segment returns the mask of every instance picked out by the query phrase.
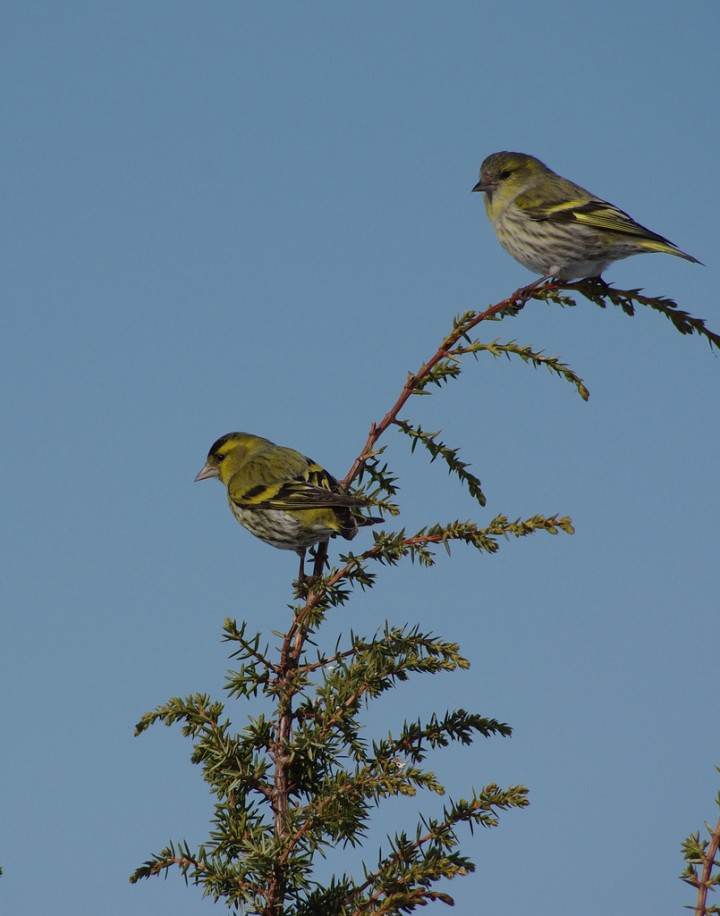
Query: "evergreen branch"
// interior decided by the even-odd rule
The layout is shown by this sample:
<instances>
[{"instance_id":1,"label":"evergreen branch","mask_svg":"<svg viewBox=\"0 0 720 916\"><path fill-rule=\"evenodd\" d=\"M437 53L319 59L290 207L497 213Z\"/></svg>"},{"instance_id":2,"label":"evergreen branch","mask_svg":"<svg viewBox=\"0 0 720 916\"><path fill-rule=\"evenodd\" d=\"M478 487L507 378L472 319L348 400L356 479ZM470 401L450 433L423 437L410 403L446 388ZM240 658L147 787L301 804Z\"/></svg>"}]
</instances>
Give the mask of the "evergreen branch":
<instances>
[{"instance_id":1,"label":"evergreen branch","mask_svg":"<svg viewBox=\"0 0 720 916\"><path fill-rule=\"evenodd\" d=\"M441 879L449 879L472 872L476 866L467 858L452 850L457 844L456 825L466 822L472 831L474 824L492 828L499 823L498 812L512 807L521 808L527 805L527 790L520 786L502 790L494 784L486 786L478 796L475 792L470 801L461 799L444 809L442 820L420 820L413 842L403 833L390 840L391 852L380 859L378 867L372 872L366 872L366 881L355 889L352 916L365 916L369 913L390 915L410 910L439 898L438 893L429 890L430 885ZM442 895L443 902L451 905L455 902L450 895Z\"/></svg>"},{"instance_id":2,"label":"evergreen branch","mask_svg":"<svg viewBox=\"0 0 720 916\"><path fill-rule=\"evenodd\" d=\"M312 851L340 842L356 847L365 836L370 804L378 806L382 799L401 796L413 797L419 787L443 796L445 790L433 773L410 767L397 757L383 759L377 756L349 772L341 768L330 775L319 785L314 787L309 801L294 811L292 821L293 835L283 855L283 860L288 861L291 854L301 842Z\"/></svg>"},{"instance_id":3,"label":"evergreen branch","mask_svg":"<svg viewBox=\"0 0 720 916\"><path fill-rule=\"evenodd\" d=\"M460 654L458 644L439 640L431 634L422 634L417 626L407 633L404 628L391 628L386 625L383 634L368 641L351 633L352 649L346 660L338 661L333 669L324 671L324 682L317 686L315 699L308 701L296 711L296 719L302 722L294 736L297 752L307 746L312 748L313 765L321 771L320 748L333 748L337 742L344 752L352 752L356 759L367 759L366 752L358 737L359 726L355 718L363 700L367 703L417 673L434 674L468 667L470 663ZM449 718L440 724L436 719L428 728L432 731L454 736L454 729L464 728L464 735L475 726L475 720ZM307 666L300 666L299 673L307 672Z\"/></svg>"},{"instance_id":4,"label":"evergreen branch","mask_svg":"<svg viewBox=\"0 0 720 916\"><path fill-rule=\"evenodd\" d=\"M620 290L613 287L602 280L590 278L571 283L560 283L553 281L537 287L531 294L534 299L554 301L564 305L575 305L574 301L559 294L561 290L578 290L586 299L604 309L608 303L620 308L627 316L634 317L636 305L648 307L664 315L673 325L678 332L684 335L698 334L706 339L710 345L720 349L720 335L707 328L704 320L693 316L680 308L674 300L665 296L649 297L641 294L641 289Z\"/></svg>"},{"instance_id":5,"label":"evergreen branch","mask_svg":"<svg viewBox=\"0 0 720 916\"><path fill-rule=\"evenodd\" d=\"M218 720L224 709L223 704L219 702L212 702L208 694L195 694L184 700L178 697L173 697L153 711L143 715L135 728L135 735L139 735L157 721L162 721L165 725L169 726L180 720L184 720L183 734L187 737L195 737L200 733L204 731L216 732L218 728Z\"/></svg>"},{"instance_id":6,"label":"evergreen branch","mask_svg":"<svg viewBox=\"0 0 720 916\"><path fill-rule=\"evenodd\" d=\"M429 453L432 462L439 457L447 464L449 474L455 474L467 487L470 494L481 506L485 507L486 499L481 488L481 483L479 479L468 471L469 464L459 459L457 449L452 449L438 439L439 432L425 432L420 425L414 426L406 421L396 419L394 422L401 431L411 439L411 451L414 452L419 441Z\"/></svg>"},{"instance_id":7,"label":"evergreen branch","mask_svg":"<svg viewBox=\"0 0 720 916\"><path fill-rule=\"evenodd\" d=\"M462 369L461 361L457 357L458 347L448 352L434 365L428 368L425 374L420 378L415 378L412 394L418 396L426 396L430 394L426 389L430 384L440 388L447 382L460 376Z\"/></svg>"},{"instance_id":8,"label":"evergreen branch","mask_svg":"<svg viewBox=\"0 0 720 916\"><path fill-rule=\"evenodd\" d=\"M202 876L209 868L202 849L199 857L193 856L186 841L180 841L177 852L172 842L160 852L135 870L129 878L130 883L135 884L141 879L156 876L163 872L167 873L171 867L178 866L183 876L188 884L188 876L190 872L194 884L198 884Z\"/></svg>"},{"instance_id":9,"label":"evergreen branch","mask_svg":"<svg viewBox=\"0 0 720 916\"><path fill-rule=\"evenodd\" d=\"M460 370L452 350L464 338L469 340L469 332L484 320L496 320L506 315L516 315L533 295L532 288L522 288L515 291L512 295L480 312L467 311L454 319L452 331L441 343L435 354L431 357L414 373L410 373L398 397L390 409L380 421L372 422L365 444L341 484L346 490L358 476L369 459L377 453L379 439L389 427L393 424L411 396L421 392L429 382L440 385L450 378L458 377Z\"/></svg>"},{"instance_id":10,"label":"evergreen branch","mask_svg":"<svg viewBox=\"0 0 720 916\"><path fill-rule=\"evenodd\" d=\"M223 627L223 642L237 642L241 647L230 654L229 658L252 658L264 667L272 671L274 667L267 655L268 645L263 652L258 651L261 638L261 634L257 633L250 639L245 637L247 624L244 620L239 627L236 621L226 616Z\"/></svg>"},{"instance_id":11,"label":"evergreen branch","mask_svg":"<svg viewBox=\"0 0 720 916\"><path fill-rule=\"evenodd\" d=\"M415 795L418 787L443 795L445 790L433 773L410 767L398 757L384 758L376 756L358 764L353 771L340 768L327 773L324 779L306 791L308 800L294 809L290 819L291 835L282 858L286 862L301 843L311 852L342 842L356 847L365 835L370 805L377 806L383 798Z\"/></svg>"},{"instance_id":12,"label":"evergreen branch","mask_svg":"<svg viewBox=\"0 0 720 916\"><path fill-rule=\"evenodd\" d=\"M720 818L714 828L706 822L705 826L710 840L700 840L699 832L690 835L682 844L683 856L688 865L680 876L682 880L696 888L697 893L696 904L684 908L694 910L695 916L703 916L720 913L720 906L715 905L707 906L708 892L716 890L720 882L720 861L719 857L720 843ZM716 805L720 808L720 793L717 794Z\"/></svg>"},{"instance_id":13,"label":"evergreen branch","mask_svg":"<svg viewBox=\"0 0 720 916\"><path fill-rule=\"evenodd\" d=\"M420 646L432 654L443 654L456 660L458 667L466 668L470 665L459 653L459 645L438 640L432 633L421 633L416 625L410 632L406 634L406 627L390 627L386 622L381 639L387 646L390 654L413 650ZM333 654L328 655L318 652L316 661L302 664L298 667L299 672L310 673L320 669L331 668L367 650L368 646L378 646L378 637L374 637L371 642L359 637L351 629L350 634L351 647L341 652L337 643Z\"/></svg>"},{"instance_id":14,"label":"evergreen branch","mask_svg":"<svg viewBox=\"0 0 720 916\"><path fill-rule=\"evenodd\" d=\"M372 455L368 456L360 471L358 478L359 484L366 475L370 479L371 485L362 492L356 491L354 487L349 490L350 494L367 498L373 506L394 516L398 515L400 510L396 503L390 499L397 494L398 490L396 484L397 478L389 469L387 463L380 463L377 457L385 449L379 449Z\"/></svg>"},{"instance_id":15,"label":"evergreen branch","mask_svg":"<svg viewBox=\"0 0 720 916\"><path fill-rule=\"evenodd\" d=\"M414 762L420 762L426 753L423 745L427 744L429 748L446 747L450 741L458 741L464 745L471 745L474 731L486 737L496 734L509 738L513 730L506 724L460 709L446 715L441 722L434 712L425 726L419 720L404 725L402 733L388 750L390 754L402 754L411 755Z\"/></svg>"},{"instance_id":16,"label":"evergreen branch","mask_svg":"<svg viewBox=\"0 0 720 916\"><path fill-rule=\"evenodd\" d=\"M449 554L451 541L460 541L468 544L483 552L493 554L499 549L498 538L523 537L542 530L555 535L561 530L571 535L575 532L570 519L566 517L536 515L525 520L509 521L504 515L498 515L485 528L480 528L476 523L455 521L444 525L438 524L420 529L415 535L406 536L404 530L397 533L374 532L376 545L361 556L378 560L382 563L395 564L401 557L410 556L413 560L417 558L423 565L432 565L434 561L432 552L426 549L431 545L442 544Z\"/></svg>"},{"instance_id":17,"label":"evergreen branch","mask_svg":"<svg viewBox=\"0 0 720 916\"><path fill-rule=\"evenodd\" d=\"M303 592L305 604L296 608L295 616L288 633L288 638L297 639L301 633L307 633L316 626L329 607L344 604L350 592L342 586L342 582L368 578L363 564L371 559L386 565L395 565L406 556L419 561L421 565L430 566L434 565L434 555L428 547L441 543L449 554L451 541L460 541L471 545L482 551L493 554L499 549L498 538L523 537L541 530L554 535L563 530L567 535L575 532L570 518L566 517L536 515L524 520L509 521L504 515L498 515L484 529L472 522L455 522L427 527L410 536L402 529L397 532L373 531L374 546L358 555L350 554L342 556L344 566L331 570L328 575L315 577Z\"/></svg>"},{"instance_id":18,"label":"evergreen branch","mask_svg":"<svg viewBox=\"0 0 720 916\"><path fill-rule=\"evenodd\" d=\"M544 366L552 373L556 374L575 386L582 399L586 401L589 399L589 392L582 379L557 357L548 357L539 351L535 351L529 346L522 346L513 341L502 343L496 340L490 343L485 343L478 341L473 341L469 344L456 347L452 350L452 354L463 355L470 353L487 352L497 358L503 355L509 359L513 355L520 357L524 362L532 364L536 368Z\"/></svg>"},{"instance_id":19,"label":"evergreen branch","mask_svg":"<svg viewBox=\"0 0 720 916\"><path fill-rule=\"evenodd\" d=\"M236 621L226 617L223 628L223 641L239 643L239 648L230 653L230 658L243 660L239 667L227 675L226 682L229 695L238 698L248 698L256 696L258 692L266 689L271 677L276 671L276 666L268 659L266 646L263 653L259 649L261 636L258 632L251 638L244 637L247 625L244 621L239 628ZM252 659L248 665L244 663L244 659Z\"/></svg>"},{"instance_id":20,"label":"evergreen branch","mask_svg":"<svg viewBox=\"0 0 720 916\"><path fill-rule=\"evenodd\" d=\"M215 786L217 794L222 795L225 778L229 775L234 781L231 785L231 789L241 782L243 790L253 789L266 798L272 798L272 788L264 778L269 764L257 755L249 754L246 749L250 746L265 747L269 746L269 729L263 717L252 720L246 730L249 737L244 746L235 738L228 737L229 721L219 723L219 718L224 710L223 703L210 703L207 694L197 694L184 700L176 697L142 717L135 730L136 736L146 730L151 724L161 720L167 726L183 720L182 734L195 740L190 762L203 765L205 779Z\"/></svg>"},{"instance_id":21,"label":"evergreen branch","mask_svg":"<svg viewBox=\"0 0 720 916\"><path fill-rule=\"evenodd\" d=\"M302 810L302 819L293 824L293 831L280 858L281 864L286 864L297 847L304 842L314 850L342 841L356 846L366 832L365 823L367 811L366 806L361 804L358 794L350 784L342 785L338 778L331 788L327 783ZM320 839L319 833L324 834L324 840Z\"/></svg>"},{"instance_id":22,"label":"evergreen branch","mask_svg":"<svg viewBox=\"0 0 720 916\"><path fill-rule=\"evenodd\" d=\"M301 670L309 673L321 669L333 666L353 656L356 651L353 647L344 651L336 650L334 654L328 656L318 653L317 661L307 663L301 666Z\"/></svg>"}]
</instances>

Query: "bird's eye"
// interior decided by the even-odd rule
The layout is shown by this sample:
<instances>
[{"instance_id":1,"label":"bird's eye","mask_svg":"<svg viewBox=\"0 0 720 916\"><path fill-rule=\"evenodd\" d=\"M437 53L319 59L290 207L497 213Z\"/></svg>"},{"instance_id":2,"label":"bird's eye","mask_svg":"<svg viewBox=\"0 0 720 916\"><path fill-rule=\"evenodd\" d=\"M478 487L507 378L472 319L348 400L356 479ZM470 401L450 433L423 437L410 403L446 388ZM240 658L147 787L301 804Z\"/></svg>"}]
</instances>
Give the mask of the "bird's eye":
<instances>
[{"instance_id":1,"label":"bird's eye","mask_svg":"<svg viewBox=\"0 0 720 916\"><path fill-rule=\"evenodd\" d=\"M501 180L505 180L510 177L511 173L511 170L507 169L505 169L499 173L499 179Z\"/></svg>"},{"instance_id":2,"label":"bird's eye","mask_svg":"<svg viewBox=\"0 0 720 916\"><path fill-rule=\"evenodd\" d=\"M215 457L215 459L218 464L222 462L226 457L226 453L217 453Z\"/></svg>"}]
</instances>

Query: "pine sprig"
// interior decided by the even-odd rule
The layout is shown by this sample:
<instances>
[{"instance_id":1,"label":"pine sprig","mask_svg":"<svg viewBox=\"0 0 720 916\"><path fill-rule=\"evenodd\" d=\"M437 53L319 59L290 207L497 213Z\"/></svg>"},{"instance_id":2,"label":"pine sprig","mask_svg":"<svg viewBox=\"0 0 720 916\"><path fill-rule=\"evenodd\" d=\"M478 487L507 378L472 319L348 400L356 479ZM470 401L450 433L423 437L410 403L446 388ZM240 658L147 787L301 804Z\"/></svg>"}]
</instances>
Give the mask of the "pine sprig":
<instances>
[{"instance_id":1,"label":"pine sprig","mask_svg":"<svg viewBox=\"0 0 720 916\"><path fill-rule=\"evenodd\" d=\"M458 478L467 488L469 493L483 508L486 503L486 498L482 492L480 479L467 470L469 464L459 459L458 454L458 449L452 449L438 439L439 432L426 432L419 424L415 426L406 421L395 419L395 424L411 441L411 451L414 452L417 444L421 443L431 456L431 463L440 457L445 463L450 474L455 474Z\"/></svg>"},{"instance_id":2,"label":"pine sprig","mask_svg":"<svg viewBox=\"0 0 720 916\"><path fill-rule=\"evenodd\" d=\"M386 462L381 463L379 457L385 449L381 448L366 458L358 476L358 482L361 483L365 477L369 478L370 486L365 486L362 492L350 489L351 494L364 496L370 500L373 506L382 511L394 516L398 515L400 510L393 498L398 493L397 478Z\"/></svg>"},{"instance_id":3,"label":"pine sprig","mask_svg":"<svg viewBox=\"0 0 720 916\"><path fill-rule=\"evenodd\" d=\"M529 346L522 346L513 341L502 343L495 340L489 343L474 341L467 345L454 347L453 354L464 355L469 353L476 354L480 352L487 352L496 357L504 356L509 359L514 355L519 357L522 361L530 364L537 368L543 366L566 381L574 385L582 399L586 401L589 399L589 392L582 379L557 357L547 357L540 351L535 351Z\"/></svg>"},{"instance_id":4,"label":"pine sprig","mask_svg":"<svg viewBox=\"0 0 720 916\"><path fill-rule=\"evenodd\" d=\"M435 558L432 547L441 544L450 555L452 541L469 544L482 552L492 555L498 551L500 538L524 537L541 530L551 534L565 533L574 535L574 528L568 516L546 516L537 514L524 520L509 521L505 515L497 515L485 528L472 521L458 521L424 527L409 536L404 528L395 532L373 529L374 546L360 554L347 554L340 557L344 565L316 578L302 589L303 604L294 607L294 622L288 634L289 639L301 638L301 634L308 634L317 628L330 608L344 605L352 595L349 585L353 583L372 588L375 576L367 570L368 561L376 561L385 566L394 566L407 557L423 566L434 566Z\"/></svg>"},{"instance_id":5,"label":"pine sprig","mask_svg":"<svg viewBox=\"0 0 720 916\"><path fill-rule=\"evenodd\" d=\"M231 658L240 660L240 666L227 680L227 688L230 696L247 698L252 697L265 688L271 675L275 670L275 665L270 661L268 645L261 651L259 647L262 637L258 632L251 637L246 637L247 625L244 621L240 626L230 618L225 618L223 641L237 643L239 647L230 654Z\"/></svg>"},{"instance_id":6,"label":"pine sprig","mask_svg":"<svg viewBox=\"0 0 720 916\"><path fill-rule=\"evenodd\" d=\"M163 872L167 873L172 866L177 866L188 884L190 877L196 885L208 871L208 864L204 855L194 855L186 842L180 842L177 847L171 840L168 845L137 869L130 877L130 883L136 883L141 879L158 875Z\"/></svg>"},{"instance_id":7,"label":"pine sprig","mask_svg":"<svg viewBox=\"0 0 720 916\"><path fill-rule=\"evenodd\" d=\"M574 528L570 519L566 517L536 515L524 520L509 521L504 515L498 515L484 528L473 522L457 520L443 525L438 524L422 528L413 535L408 536L403 530L394 533L374 532L375 546L361 555L366 559L373 558L384 564L394 565L402 558L408 556L426 566L434 566L434 555L430 547L441 543L449 555L452 541L459 541L470 545L482 552L493 554L498 551L500 538L524 537L539 531L556 534L562 531L568 534L574 534Z\"/></svg>"},{"instance_id":8,"label":"pine sprig","mask_svg":"<svg viewBox=\"0 0 720 916\"><path fill-rule=\"evenodd\" d=\"M433 385L439 388L443 387L448 381L456 379L460 376L462 369L460 360L448 355L427 370L421 379L409 374L408 381L412 386L412 396L426 396L432 393L426 390L429 385Z\"/></svg>"},{"instance_id":9,"label":"pine sprig","mask_svg":"<svg viewBox=\"0 0 720 916\"><path fill-rule=\"evenodd\" d=\"M506 724L460 709L446 714L441 721L434 713L427 724L423 725L420 720L410 723L405 723L399 737L374 745L375 756L392 758L396 755L404 755L416 763L422 762L429 748L445 747L452 740L467 745L472 743L474 732L487 737L496 734L508 737L512 734L512 729Z\"/></svg>"},{"instance_id":10,"label":"pine sprig","mask_svg":"<svg viewBox=\"0 0 720 916\"><path fill-rule=\"evenodd\" d=\"M347 489L360 474L364 466L378 451L378 443L382 435L396 420L409 399L415 394L428 394L426 388L430 383L440 387L448 381L459 377L461 368L458 358L462 353L453 351L463 339L470 342L470 332L483 321L498 320L503 317L517 314L533 295L533 287L519 289L509 297L482 311L466 311L454 319L452 331L443 340L434 354L415 372L409 373L402 389L394 404L380 421L372 423L364 446L341 484Z\"/></svg>"},{"instance_id":11,"label":"pine sprig","mask_svg":"<svg viewBox=\"0 0 720 916\"><path fill-rule=\"evenodd\" d=\"M697 318L680 308L675 300L665 296L650 297L642 294L640 289L619 290L602 280L594 279L586 279L573 283L564 284L553 282L537 287L532 293L532 298L558 302L564 305L576 305L572 298L560 296L560 290L577 290L587 299L602 308L606 307L608 303L618 307L627 315L631 317L635 315L636 306L645 306L657 311L668 319L679 333L686 335L698 334L706 339L711 347L720 348L720 335L712 331L707 327L704 319Z\"/></svg>"},{"instance_id":12,"label":"pine sprig","mask_svg":"<svg viewBox=\"0 0 720 916\"><path fill-rule=\"evenodd\" d=\"M705 826L709 839L701 841L699 832L691 834L682 844L683 857L688 864L680 876L682 880L696 888L697 894L695 906L685 906L686 909L693 910L696 916L703 916L720 913L720 906L707 904L708 894L716 890L720 884L720 818L714 827L706 822ZM720 808L720 794L719 792L714 803Z\"/></svg>"},{"instance_id":13,"label":"pine sprig","mask_svg":"<svg viewBox=\"0 0 720 916\"><path fill-rule=\"evenodd\" d=\"M202 734L213 733L221 733L223 728L218 721L223 711L223 703L212 701L208 694L198 693L184 700L178 697L173 697L153 711L142 716L135 728L135 735L139 735L153 724L160 721L169 726L179 721L184 721L183 734L187 737L194 738Z\"/></svg>"},{"instance_id":14,"label":"pine sprig","mask_svg":"<svg viewBox=\"0 0 720 916\"><path fill-rule=\"evenodd\" d=\"M503 790L491 783L468 800L460 799L444 808L442 819L420 819L413 841L404 833L397 834L390 841L390 850L385 856L381 855L376 870L366 873L366 880L355 892L352 909L345 911L357 916L368 913L396 914L407 912L437 899L451 906L455 902L450 895L430 890L431 885L442 879L449 879L472 872L476 868L469 858L454 850L457 843L456 826L466 822L470 827L477 826L494 827L499 823L499 811L511 808L521 808L527 805L527 791L522 785Z\"/></svg>"}]
</instances>

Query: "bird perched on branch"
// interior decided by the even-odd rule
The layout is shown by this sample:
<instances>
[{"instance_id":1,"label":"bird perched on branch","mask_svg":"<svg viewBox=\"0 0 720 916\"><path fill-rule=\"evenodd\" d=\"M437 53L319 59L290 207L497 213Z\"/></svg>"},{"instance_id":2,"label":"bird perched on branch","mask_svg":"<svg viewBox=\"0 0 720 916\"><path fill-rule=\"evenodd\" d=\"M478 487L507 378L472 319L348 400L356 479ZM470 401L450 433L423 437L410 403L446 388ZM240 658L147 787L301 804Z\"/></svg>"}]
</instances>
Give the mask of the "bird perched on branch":
<instances>
[{"instance_id":1,"label":"bird perched on branch","mask_svg":"<svg viewBox=\"0 0 720 916\"><path fill-rule=\"evenodd\" d=\"M367 500L347 494L336 479L319 465L296 450L280 446L264 438L242 432L232 432L221 437L212 445L205 464L196 477L195 481L216 477L226 486L229 505L236 519L256 537L279 549L294 550L300 557L299 580L305 579L304 562L306 549L337 535L349 540L355 537L360 526L375 524L384 520L363 516L358 510L368 504Z\"/></svg>"},{"instance_id":2,"label":"bird perched on branch","mask_svg":"<svg viewBox=\"0 0 720 916\"><path fill-rule=\"evenodd\" d=\"M636 222L628 214L554 172L535 157L521 153L503 151L488 156L480 167L480 179L472 190L484 192L486 210L499 241L506 251L530 271L542 275L543 279L552 277L567 280L600 276L605 268L614 261L645 252L660 252L675 255L695 263L702 263L681 250L667 239Z\"/></svg>"}]
</instances>

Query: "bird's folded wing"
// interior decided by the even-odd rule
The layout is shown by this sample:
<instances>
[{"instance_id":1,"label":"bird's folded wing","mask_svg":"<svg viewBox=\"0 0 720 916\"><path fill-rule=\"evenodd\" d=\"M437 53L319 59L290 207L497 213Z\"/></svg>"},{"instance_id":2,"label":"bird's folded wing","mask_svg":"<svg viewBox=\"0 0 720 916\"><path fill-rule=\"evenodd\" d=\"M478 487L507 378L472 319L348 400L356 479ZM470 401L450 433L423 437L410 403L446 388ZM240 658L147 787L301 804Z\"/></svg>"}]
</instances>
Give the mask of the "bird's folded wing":
<instances>
[{"instance_id":1,"label":"bird's folded wing","mask_svg":"<svg viewBox=\"0 0 720 916\"><path fill-rule=\"evenodd\" d=\"M534 220L546 220L562 222L576 222L591 228L629 235L671 244L663 237L636 222L626 213L602 200L594 199L589 201L568 201L536 208L528 213Z\"/></svg>"},{"instance_id":2,"label":"bird's folded wing","mask_svg":"<svg viewBox=\"0 0 720 916\"><path fill-rule=\"evenodd\" d=\"M236 505L247 508L268 508L284 510L338 507L355 507L365 505L365 500L350 496L341 489L337 480L320 466L298 453L288 449L281 455L276 451L268 456L260 454L244 466L242 473L231 479L228 486L228 495Z\"/></svg>"},{"instance_id":3,"label":"bird's folded wing","mask_svg":"<svg viewBox=\"0 0 720 916\"><path fill-rule=\"evenodd\" d=\"M356 507L366 505L365 500L350 496L342 492L331 491L303 480L297 480L276 484L265 485L259 484L247 489L229 486L229 496L235 504L248 508L268 508L282 510L291 510L336 507Z\"/></svg>"}]
</instances>

